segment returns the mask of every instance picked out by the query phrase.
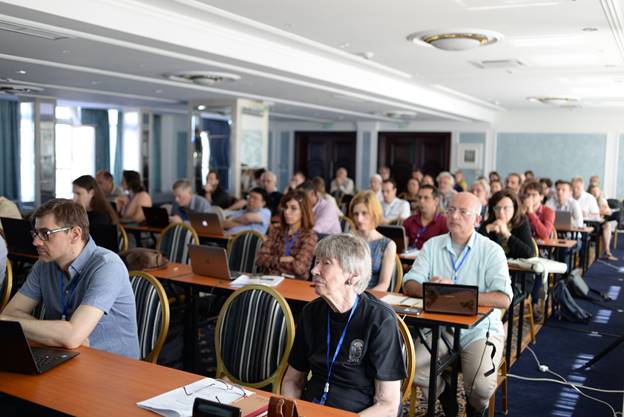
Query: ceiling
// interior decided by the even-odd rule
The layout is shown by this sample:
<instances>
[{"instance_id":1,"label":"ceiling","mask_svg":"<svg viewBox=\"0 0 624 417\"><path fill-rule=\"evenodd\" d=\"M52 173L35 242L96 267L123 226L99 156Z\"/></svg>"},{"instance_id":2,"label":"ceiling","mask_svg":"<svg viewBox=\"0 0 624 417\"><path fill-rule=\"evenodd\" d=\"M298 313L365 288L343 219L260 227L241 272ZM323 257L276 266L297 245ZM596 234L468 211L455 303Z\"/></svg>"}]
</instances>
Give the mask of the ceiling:
<instances>
[{"instance_id":1,"label":"ceiling","mask_svg":"<svg viewBox=\"0 0 624 417\"><path fill-rule=\"evenodd\" d=\"M186 111L188 103L222 102L239 96L267 102L274 117L284 120L341 121L397 121L387 113L402 111L417 112L416 120L492 121L500 111L522 109L544 110L544 104L526 99L530 97L577 97L582 108L607 108L624 106L624 35L622 15L618 0L386 0L380 9L380 2L353 0L307 2L266 0L260 3L240 0L67 0L60 2L18 0L0 2L0 27L6 22L59 33L67 38L53 40L0 30L0 78L43 88L41 95L82 102L142 107L173 111ZM499 32L504 38L495 44L465 51L445 51L408 42L405 37L414 32L436 29L444 30L474 28ZM168 79L162 75L185 70L213 70L238 74L242 80L207 87ZM482 61L495 61L493 67L483 68Z\"/></svg>"}]
</instances>

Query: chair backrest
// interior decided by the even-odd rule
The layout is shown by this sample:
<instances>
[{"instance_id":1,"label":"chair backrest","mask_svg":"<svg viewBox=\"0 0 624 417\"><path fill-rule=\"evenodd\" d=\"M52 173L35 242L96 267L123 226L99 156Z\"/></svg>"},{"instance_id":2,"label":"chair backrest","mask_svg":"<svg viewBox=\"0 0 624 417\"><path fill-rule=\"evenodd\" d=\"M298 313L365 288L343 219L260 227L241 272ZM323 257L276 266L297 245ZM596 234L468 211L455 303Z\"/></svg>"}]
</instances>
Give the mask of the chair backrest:
<instances>
[{"instance_id":1,"label":"chair backrest","mask_svg":"<svg viewBox=\"0 0 624 417\"><path fill-rule=\"evenodd\" d=\"M220 207L215 205L212 205L212 211L218 216L221 223L223 223L225 216L224 210Z\"/></svg>"},{"instance_id":2,"label":"chair backrest","mask_svg":"<svg viewBox=\"0 0 624 417\"><path fill-rule=\"evenodd\" d=\"M402 354L406 367L406 371L407 377L403 381L401 385L402 401L404 401L409 395L412 384L414 378L416 361L414 343L408 327L402 319L397 314L397 320L398 326L402 339Z\"/></svg>"},{"instance_id":3,"label":"chair backrest","mask_svg":"<svg viewBox=\"0 0 624 417\"><path fill-rule=\"evenodd\" d=\"M135 298L140 354L141 359L145 361L156 363L160 352L164 344L169 329L170 313L168 299L164 289L158 280L150 274L140 271L132 271L128 273Z\"/></svg>"},{"instance_id":4,"label":"chair backrest","mask_svg":"<svg viewBox=\"0 0 624 417\"><path fill-rule=\"evenodd\" d=\"M12 266L10 261L7 257L6 261L6 265L5 276L4 281L2 285L2 290L0 293L0 313L8 303L11 295L13 280Z\"/></svg>"},{"instance_id":5,"label":"chair backrest","mask_svg":"<svg viewBox=\"0 0 624 417\"><path fill-rule=\"evenodd\" d=\"M554 225L553 225L551 232L549 236L550 239L558 239L558 236L556 228L555 229Z\"/></svg>"},{"instance_id":6,"label":"chair backrest","mask_svg":"<svg viewBox=\"0 0 624 417\"><path fill-rule=\"evenodd\" d=\"M119 244L119 251L122 252L128 250L128 236L124 226L122 224L118 224L117 226L118 230Z\"/></svg>"},{"instance_id":7,"label":"chair backrest","mask_svg":"<svg viewBox=\"0 0 624 417\"><path fill-rule=\"evenodd\" d=\"M348 233L356 230L355 226L353 222L349 217L342 215L340 217L340 223L341 229L343 233Z\"/></svg>"},{"instance_id":8,"label":"chair backrest","mask_svg":"<svg viewBox=\"0 0 624 417\"><path fill-rule=\"evenodd\" d=\"M539 253L539 248L536 240L534 239L536 238L531 238L533 248L534 252L534 255L532 256L540 256Z\"/></svg>"},{"instance_id":9,"label":"chair backrest","mask_svg":"<svg viewBox=\"0 0 624 417\"><path fill-rule=\"evenodd\" d=\"M257 269L255 260L257 252L259 251L265 238L262 234L254 231L243 231L232 236L227 246L228 260L230 271L234 271L250 273L256 273Z\"/></svg>"},{"instance_id":10,"label":"chair backrest","mask_svg":"<svg viewBox=\"0 0 624 417\"><path fill-rule=\"evenodd\" d=\"M396 254L395 267L393 273L391 277L390 283L388 291L395 292L400 292L402 287L403 277L403 268L402 263L400 257Z\"/></svg>"},{"instance_id":11,"label":"chair backrest","mask_svg":"<svg viewBox=\"0 0 624 417\"><path fill-rule=\"evenodd\" d=\"M252 285L237 290L227 299L219 314L215 334L217 365L216 378L225 376L235 383L260 388L271 384L273 393L279 393L281 389L281 380L287 366L288 357L294 340L295 330L294 320L290 309L284 298L272 288L259 285Z\"/></svg>"},{"instance_id":12,"label":"chair backrest","mask_svg":"<svg viewBox=\"0 0 624 417\"><path fill-rule=\"evenodd\" d=\"M157 242L156 249L164 254L170 262L183 263L189 263L189 257L188 244L191 243L197 245L199 244L199 238L196 232L191 226L181 223L172 224L163 229Z\"/></svg>"}]
</instances>

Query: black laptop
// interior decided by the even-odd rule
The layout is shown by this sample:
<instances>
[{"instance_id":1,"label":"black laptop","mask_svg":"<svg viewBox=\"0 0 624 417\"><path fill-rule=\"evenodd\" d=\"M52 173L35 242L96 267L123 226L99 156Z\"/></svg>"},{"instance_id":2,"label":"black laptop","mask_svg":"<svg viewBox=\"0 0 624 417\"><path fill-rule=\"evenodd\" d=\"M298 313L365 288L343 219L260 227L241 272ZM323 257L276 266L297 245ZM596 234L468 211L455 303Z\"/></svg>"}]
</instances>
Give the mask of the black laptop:
<instances>
[{"instance_id":1,"label":"black laptop","mask_svg":"<svg viewBox=\"0 0 624 417\"><path fill-rule=\"evenodd\" d=\"M97 246L103 247L116 253L119 252L119 238L117 225L111 224L93 224L89 226L89 234L93 239Z\"/></svg>"},{"instance_id":2,"label":"black laptop","mask_svg":"<svg viewBox=\"0 0 624 417\"><path fill-rule=\"evenodd\" d=\"M169 224L169 214L166 209L159 207L142 207L146 222L148 226L158 228L166 228Z\"/></svg>"},{"instance_id":3,"label":"black laptop","mask_svg":"<svg viewBox=\"0 0 624 417\"><path fill-rule=\"evenodd\" d=\"M454 314L471 316L478 314L478 286L451 284L446 284L426 282L423 285L423 308L425 312L432 313Z\"/></svg>"},{"instance_id":4,"label":"black laptop","mask_svg":"<svg viewBox=\"0 0 624 417\"><path fill-rule=\"evenodd\" d=\"M0 370L5 371L27 374L40 374L80 354L73 351L43 347L31 347L28 343L20 323L15 321L0 321Z\"/></svg>"},{"instance_id":5,"label":"black laptop","mask_svg":"<svg viewBox=\"0 0 624 417\"><path fill-rule=\"evenodd\" d=\"M8 250L11 252L23 253L38 256L38 252L33 244L33 240L30 233L32 229L32 225L30 221L22 219L18 219L2 217L1 220Z\"/></svg>"},{"instance_id":6,"label":"black laptop","mask_svg":"<svg viewBox=\"0 0 624 417\"><path fill-rule=\"evenodd\" d=\"M394 241L397 247L397 254L401 254L405 252L407 248L407 239L404 227L400 225L381 225L377 227L377 231L386 237Z\"/></svg>"},{"instance_id":7,"label":"black laptop","mask_svg":"<svg viewBox=\"0 0 624 417\"><path fill-rule=\"evenodd\" d=\"M2 417L73 417L70 415L44 406L0 391L0 410Z\"/></svg>"},{"instance_id":8,"label":"black laptop","mask_svg":"<svg viewBox=\"0 0 624 417\"><path fill-rule=\"evenodd\" d=\"M192 417L241 417L241 409L233 406L197 397L194 401Z\"/></svg>"}]
</instances>

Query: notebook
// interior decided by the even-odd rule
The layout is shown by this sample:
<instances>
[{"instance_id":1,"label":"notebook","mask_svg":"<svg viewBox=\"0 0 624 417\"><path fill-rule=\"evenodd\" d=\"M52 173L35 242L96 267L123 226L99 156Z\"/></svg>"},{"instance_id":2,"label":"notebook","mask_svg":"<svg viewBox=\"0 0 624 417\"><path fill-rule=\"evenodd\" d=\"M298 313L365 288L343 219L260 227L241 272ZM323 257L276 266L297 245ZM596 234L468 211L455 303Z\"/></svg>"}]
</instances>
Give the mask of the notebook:
<instances>
[{"instance_id":1,"label":"notebook","mask_svg":"<svg viewBox=\"0 0 624 417\"><path fill-rule=\"evenodd\" d=\"M187 214L191 225L196 232L201 235L213 235L224 236L224 231L219 216L215 213L204 213L188 212Z\"/></svg>"},{"instance_id":2,"label":"notebook","mask_svg":"<svg viewBox=\"0 0 624 417\"><path fill-rule=\"evenodd\" d=\"M233 280L240 276L239 272L230 273L227 253L225 249L220 247L196 245L189 244L189 254L193 273L214 278L226 280Z\"/></svg>"},{"instance_id":3,"label":"notebook","mask_svg":"<svg viewBox=\"0 0 624 417\"><path fill-rule=\"evenodd\" d=\"M158 228L166 228L169 224L169 214L166 209L159 207L142 207L146 222L148 226Z\"/></svg>"},{"instance_id":4,"label":"notebook","mask_svg":"<svg viewBox=\"0 0 624 417\"><path fill-rule=\"evenodd\" d=\"M8 250L11 252L30 254L38 256L38 252L33 244L33 240L30 233L32 229L31 223L27 220L2 217L1 220Z\"/></svg>"},{"instance_id":5,"label":"notebook","mask_svg":"<svg viewBox=\"0 0 624 417\"><path fill-rule=\"evenodd\" d=\"M554 223L555 229L570 229L572 226L572 213L568 211L558 210L555 213L555 221Z\"/></svg>"},{"instance_id":6,"label":"notebook","mask_svg":"<svg viewBox=\"0 0 624 417\"><path fill-rule=\"evenodd\" d=\"M52 348L40 347L30 347L24 334L20 323L15 321L0 321L0 351L0 370L19 373L30 374L40 374L78 355L78 352Z\"/></svg>"},{"instance_id":7,"label":"notebook","mask_svg":"<svg viewBox=\"0 0 624 417\"><path fill-rule=\"evenodd\" d=\"M394 241L397 247L396 252L397 254L401 254L405 252L408 246L407 243L407 239L404 227L399 225L381 225L377 227L377 231L386 237Z\"/></svg>"},{"instance_id":8,"label":"notebook","mask_svg":"<svg viewBox=\"0 0 624 417\"><path fill-rule=\"evenodd\" d=\"M446 284L426 282L423 285L423 308L425 312L432 313L457 314L460 315L476 315L478 312L478 287L476 286L453 284Z\"/></svg>"}]
</instances>

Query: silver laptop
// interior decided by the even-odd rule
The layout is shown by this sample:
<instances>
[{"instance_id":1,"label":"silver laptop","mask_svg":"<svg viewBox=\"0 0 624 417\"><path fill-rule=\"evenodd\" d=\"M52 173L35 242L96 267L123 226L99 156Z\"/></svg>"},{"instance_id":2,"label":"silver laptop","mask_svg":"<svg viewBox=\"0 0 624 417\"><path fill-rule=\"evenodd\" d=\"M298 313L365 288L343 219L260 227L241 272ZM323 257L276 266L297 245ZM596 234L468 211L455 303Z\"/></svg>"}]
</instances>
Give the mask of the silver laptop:
<instances>
[{"instance_id":1,"label":"silver laptop","mask_svg":"<svg viewBox=\"0 0 624 417\"><path fill-rule=\"evenodd\" d=\"M426 282L423 285L423 308L425 312L432 313L436 313L466 315L472 316L478 314L478 286L451 284L446 284Z\"/></svg>"},{"instance_id":2,"label":"silver laptop","mask_svg":"<svg viewBox=\"0 0 624 417\"><path fill-rule=\"evenodd\" d=\"M225 249L220 247L210 246L195 245L189 244L189 254L193 273L213 278L227 280L232 280L237 278L242 274L239 272L230 272L227 253Z\"/></svg>"},{"instance_id":3,"label":"silver laptop","mask_svg":"<svg viewBox=\"0 0 624 417\"><path fill-rule=\"evenodd\" d=\"M555 221L554 223L555 229L570 229L572 226L572 213L568 211L558 210L555 213Z\"/></svg>"},{"instance_id":4,"label":"silver laptop","mask_svg":"<svg viewBox=\"0 0 624 417\"><path fill-rule=\"evenodd\" d=\"M221 221L219 217L216 213L202 213L188 212L187 214L191 225L198 234L206 234L213 235L224 236L224 230L222 226Z\"/></svg>"}]
</instances>

